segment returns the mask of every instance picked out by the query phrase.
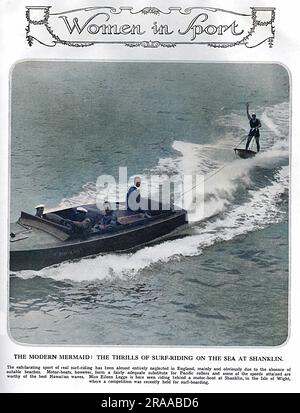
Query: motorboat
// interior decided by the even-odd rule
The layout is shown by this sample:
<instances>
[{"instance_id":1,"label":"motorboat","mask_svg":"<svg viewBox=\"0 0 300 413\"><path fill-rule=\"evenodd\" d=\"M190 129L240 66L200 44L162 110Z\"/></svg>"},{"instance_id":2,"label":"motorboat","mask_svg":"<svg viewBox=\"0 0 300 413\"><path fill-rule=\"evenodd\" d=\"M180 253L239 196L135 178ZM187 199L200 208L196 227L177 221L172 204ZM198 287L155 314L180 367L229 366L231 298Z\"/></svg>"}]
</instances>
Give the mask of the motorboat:
<instances>
[{"instance_id":1,"label":"motorboat","mask_svg":"<svg viewBox=\"0 0 300 413\"><path fill-rule=\"evenodd\" d=\"M10 233L10 267L11 271L28 270L38 270L64 261L73 260L83 257L96 255L102 253L127 251L146 244L170 233L187 222L187 213L184 209L165 207L161 204L155 209L132 211L126 209L125 203L118 203L115 212L118 224L102 228L97 224L105 212L99 209L96 204L79 205L87 210L87 216L91 218L93 225L88 232L80 233L73 230L70 222L76 219L76 213L78 205L45 213L41 217L22 211L17 222L11 224Z\"/></svg>"}]
</instances>

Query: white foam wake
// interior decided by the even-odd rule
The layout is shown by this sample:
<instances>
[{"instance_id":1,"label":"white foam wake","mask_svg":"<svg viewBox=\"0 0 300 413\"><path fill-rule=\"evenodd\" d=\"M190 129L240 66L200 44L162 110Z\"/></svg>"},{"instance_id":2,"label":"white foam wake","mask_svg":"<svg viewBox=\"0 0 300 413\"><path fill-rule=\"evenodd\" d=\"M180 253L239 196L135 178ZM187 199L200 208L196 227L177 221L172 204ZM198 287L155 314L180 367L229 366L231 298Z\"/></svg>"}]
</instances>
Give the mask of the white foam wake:
<instances>
[{"instance_id":1,"label":"white foam wake","mask_svg":"<svg viewBox=\"0 0 300 413\"><path fill-rule=\"evenodd\" d=\"M88 282L117 277L131 277L136 275L139 271L157 264L167 262L172 259L181 259L182 257L198 255L202 253L203 249L221 241L228 241L240 235L263 228L272 223L280 222L284 214L278 206L277 202L288 187L289 177L288 165L280 169L271 185L256 191L250 191L251 198L247 203L233 207L228 213L213 222L209 222L202 228L196 228L195 235L191 235L184 238L164 242L158 245L146 247L134 253L128 254L107 254L84 258L76 262L67 262L38 271L21 271L16 274L22 278L31 278L35 276L50 278L57 280L70 280L74 282Z\"/></svg>"},{"instance_id":2,"label":"white foam wake","mask_svg":"<svg viewBox=\"0 0 300 413\"><path fill-rule=\"evenodd\" d=\"M181 141L174 141L172 146L174 151L174 157L160 159L157 165L149 170L137 171L142 178L144 183L151 178L154 183L156 178L159 183L162 175L167 178L172 176L175 182L183 181L184 175L202 176L205 181L205 194L201 193L202 188L195 192L200 203L204 203L204 213L202 208L198 208L195 213L190 214L189 218L193 222L206 218L224 210L231 203L232 196L242 181L246 185L250 184L249 171L257 166L270 167L289 155L288 137L289 127L289 104L285 102L265 109L257 108L258 114L260 112L263 126L261 142L262 152L253 159L243 160L236 157L233 152L233 147L248 130L248 121L245 115L233 113L216 118L216 125L227 130L229 124L233 132L239 131L239 137L233 137L233 133L227 131L221 138L210 144L199 144ZM115 200L115 194L106 189L97 188L95 183L89 182L83 186L81 192L68 199L63 199L58 206L58 209L82 204L93 203L100 199L108 199ZM190 204L181 204L182 197L179 191L175 196L183 208L190 210ZM120 199L125 199L127 186L120 187ZM142 184L141 192L143 196L147 195L148 191ZM213 175L219 168L223 168L217 175ZM178 189L182 189L179 184Z\"/></svg>"}]
</instances>

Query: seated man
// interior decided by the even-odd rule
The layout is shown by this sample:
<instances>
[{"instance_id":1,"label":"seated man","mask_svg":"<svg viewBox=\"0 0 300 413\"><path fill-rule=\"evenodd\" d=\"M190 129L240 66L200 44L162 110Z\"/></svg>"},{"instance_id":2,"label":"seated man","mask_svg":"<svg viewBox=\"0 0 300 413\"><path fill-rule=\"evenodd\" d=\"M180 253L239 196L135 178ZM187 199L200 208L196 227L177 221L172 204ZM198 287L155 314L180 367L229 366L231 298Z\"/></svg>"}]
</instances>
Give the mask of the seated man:
<instances>
[{"instance_id":1,"label":"seated man","mask_svg":"<svg viewBox=\"0 0 300 413\"><path fill-rule=\"evenodd\" d=\"M87 212L86 208L81 207L77 207L76 212L76 220L73 220L65 219L65 222L71 224L73 232L82 235L87 235L90 231L92 227L92 223L90 219L86 216Z\"/></svg>"},{"instance_id":2,"label":"seated man","mask_svg":"<svg viewBox=\"0 0 300 413\"><path fill-rule=\"evenodd\" d=\"M35 216L41 218L43 218L43 216L45 205L41 204L39 205L37 205L36 208L35 206L36 212Z\"/></svg>"},{"instance_id":3,"label":"seated man","mask_svg":"<svg viewBox=\"0 0 300 413\"><path fill-rule=\"evenodd\" d=\"M99 228L101 229L105 229L119 224L117 216L115 211L112 210L109 201L105 201L103 205L104 212L105 212L103 216L101 218L98 224Z\"/></svg>"}]
</instances>

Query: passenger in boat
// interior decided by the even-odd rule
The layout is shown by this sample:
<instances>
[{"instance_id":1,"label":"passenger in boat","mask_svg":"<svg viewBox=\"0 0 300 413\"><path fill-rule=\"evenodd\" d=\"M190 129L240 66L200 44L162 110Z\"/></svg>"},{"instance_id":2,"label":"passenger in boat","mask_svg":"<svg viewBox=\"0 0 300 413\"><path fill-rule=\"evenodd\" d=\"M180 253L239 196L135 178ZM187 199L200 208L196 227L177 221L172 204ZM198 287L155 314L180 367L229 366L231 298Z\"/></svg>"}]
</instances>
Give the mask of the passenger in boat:
<instances>
[{"instance_id":1,"label":"passenger in boat","mask_svg":"<svg viewBox=\"0 0 300 413\"><path fill-rule=\"evenodd\" d=\"M141 197L139 187L140 189L141 183L141 178L139 177L135 177L134 180L134 185L130 187L127 193L126 200L126 202L127 210L135 212L144 213L144 217L146 218L150 218L151 214L147 211L141 208L140 203L141 205Z\"/></svg>"},{"instance_id":2,"label":"passenger in boat","mask_svg":"<svg viewBox=\"0 0 300 413\"><path fill-rule=\"evenodd\" d=\"M101 229L105 229L119 224L117 216L115 211L111 209L111 205L109 201L105 201L103 204L104 214L101 218L97 226Z\"/></svg>"},{"instance_id":3,"label":"passenger in boat","mask_svg":"<svg viewBox=\"0 0 300 413\"><path fill-rule=\"evenodd\" d=\"M75 233L77 233L81 235L87 235L90 231L92 227L92 221L86 216L88 211L85 208L81 207L77 207L76 210L76 216L75 220L73 220L65 219L65 222L71 224L72 230Z\"/></svg>"},{"instance_id":4,"label":"passenger in boat","mask_svg":"<svg viewBox=\"0 0 300 413\"><path fill-rule=\"evenodd\" d=\"M248 150L251 141L253 137L255 137L257 149L257 152L261 151L260 150L260 142L259 144L260 133L259 129L262 126L260 120L257 118L255 113L253 113L250 117L249 108L249 103L247 103L246 106L247 114L249 121L250 125L250 129L247 140L246 145L246 150Z\"/></svg>"},{"instance_id":5,"label":"passenger in boat","mask_svg":"<svg viewBox=\"0 0 300 413\"><path fill-rule=\"evenodd\" d=\"M134 180L134 185L129 188L127 194L126 198L126 202L127 210L132 211L139 211L141 210L140 205L141 200L140 191L139 189L141 185L141 178L139 177L135 177Z\"/></svg>"},{"instance_id":6,"label":"passenger in boat","mask_svg":"<svg viewBox=\"0 0 300 413\"><path fill-rule=\"evenodd\" d=\"M35 216L41 218L43 218L43 216L45 205L41 204L39 205L37 205L36 208L35 206L36 212Z\"/></svg>"},{"instance_id":7,"label":"passenger in boat","mask_svg":"<svg viewBox=\"0 0 300 413\"><path fill-rule=\"evenodd\" d=\"M87 219L87 214L88 212L86 208L79 206L81 207L77 207L76 209L74 218L72 218L72 221L78 222L82 222L86 217Z\"/></svg>"}]
</instances>

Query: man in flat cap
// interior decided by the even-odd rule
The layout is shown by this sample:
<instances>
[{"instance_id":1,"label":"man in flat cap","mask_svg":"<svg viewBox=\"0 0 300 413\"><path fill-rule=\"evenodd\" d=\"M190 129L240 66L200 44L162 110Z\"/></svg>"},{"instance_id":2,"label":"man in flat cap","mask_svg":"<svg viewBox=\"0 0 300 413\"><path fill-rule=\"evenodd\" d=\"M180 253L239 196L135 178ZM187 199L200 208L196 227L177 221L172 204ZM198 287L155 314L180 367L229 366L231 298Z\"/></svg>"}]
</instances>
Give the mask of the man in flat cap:
<instances>
[{"instance_id":1,"label":"man in flat cap","mask_svg":"<svg viewBox=\"0 0 300 413\"><path fill-rule=\"evenodd\" d=\"M76 210L76 220L68 220L66 219L65 221L72 224L72 226L74 233L85 236L89 233L92 226L92 221L86 215L88 211L83 207L77 207Z\"/></svg>"},{"instance_id":2,"label":"man in flat cap","mask_svg":"<svg viewBox=\"0 0 300 413\"><path fill-rule=\"evenodd\" d=\"M35 207L36 211L36 212L35 216L41 218L43 218L43 216L45 205L41 204L40 204Z\"/></svg>"}]
</instances>

